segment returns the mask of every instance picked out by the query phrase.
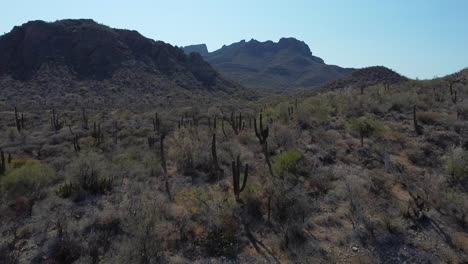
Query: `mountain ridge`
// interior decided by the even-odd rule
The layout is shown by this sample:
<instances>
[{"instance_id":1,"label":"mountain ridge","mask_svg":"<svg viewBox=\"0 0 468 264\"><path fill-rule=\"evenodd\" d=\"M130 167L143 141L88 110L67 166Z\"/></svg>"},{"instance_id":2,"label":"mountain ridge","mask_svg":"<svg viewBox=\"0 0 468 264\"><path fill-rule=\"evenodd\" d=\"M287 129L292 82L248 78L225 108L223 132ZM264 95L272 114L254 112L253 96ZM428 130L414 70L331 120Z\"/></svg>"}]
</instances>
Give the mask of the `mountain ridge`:
<instances>
[{"instance_id":1,"label":"mountain ridge","mask_svg":"<svg viewBox=\"0 0 468 264\"><path fill-rule=\"evenodd\" d=\"M207 53L203 50L200 54L218 71L229 79L240 83L245 86L257 88L270 89L282 89L312 87L341 77L353 71L355 69L347 68L343 68L333 65L327 65L323 59L314 55L307 44L305 42L290 37L288 38L281 38L277 43L270 40L262 42L254 39L247 41L243 40L227 45L223 45L220 49ZM186 53L197 52L193 45L182 48ZM200 44L196 46L200 49Z\"/></svg>"}]
</instances>

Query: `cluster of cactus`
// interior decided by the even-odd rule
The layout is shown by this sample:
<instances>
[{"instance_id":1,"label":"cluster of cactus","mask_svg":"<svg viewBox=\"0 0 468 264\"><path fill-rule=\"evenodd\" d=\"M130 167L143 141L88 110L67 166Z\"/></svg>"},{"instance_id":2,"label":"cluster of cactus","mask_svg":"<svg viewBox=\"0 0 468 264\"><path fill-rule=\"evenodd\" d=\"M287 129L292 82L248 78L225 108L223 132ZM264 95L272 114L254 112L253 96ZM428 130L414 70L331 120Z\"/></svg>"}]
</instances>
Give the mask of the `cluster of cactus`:
<instances>
[{"instance_id":1,"label":"cluster of cactus","mask_svg":"<svg viewBox=\"0 0 468 264\"><path fill-rule=\"evenodd\" d=\"M198 127L198 119L194 116L191 117L193 118L187 118L187 116L181 116L181 118L178 122L178 128L180 129L182 127L186 128L187 127Z\"/></svg>"},{"instance_id":2,"label":"cluster of cactus","mask_svg":"<svg viewBox=\"0 0 468 264\"><path fill-rule=\"evenodd\" d=\"M63 124L64 123L60 122L59 115L60 114L56 113L55 109L52 109L50 123L51 121L51 127L54 131L58 131L63 128Z\"/></svg>"},{"instance_id":3,"label":"cluster of cactus","mask_svg":"<svg viewBox=\"0 0 468 264\"><path fill-rule=\"evenodd\" d=\"M84 107L83 109L82 107L82 128L88 130L89 128L89 120L87 114Z\"/></svg>"},{"instance_id":4,"label":"cluster of cactus","mask_svg":"<svg viewBox=\"0 0 468 264\"><path fill-rule=\"evenodd\" d=\"M245 128L245 124L243 121L242 117L242 113L240 111L238 117L235 116L234 112L231 112L230 120L229 122L235 134L238 135L240 131L241 131Z\"/></svg>"},{"instance_id":5,"label":"cluster of cactus","mask_svg":"<svg viewBox=\"0 0 468 264\"><path fill-rule=\"evenodd\" d=\"M22 111L20 116L17 110L17 108L15 105L14 110L15 118L15 122L18 132L20 132L23 128L24 130L24 116Z\"/></svg>"},{"instance_id":6,"label":"cluster of cactus","mask_svg":"<svg viewBox=\"0 0 468 264\"><path fill-rule=\"evenodd\" d=\"M93 129L92 137L94 138L95 142L95 146L97 146L102 143L104 139L104 135L101 129L101 124L99 123L94 122Z\"/></svg>"},{"instance_id":7,"label":"cluster of cactus","mask_svg":"<svg viewBox=\"0 0 468 264\"><path fill-rule=\"evenodd\" d=\"M233 159L232 164L233 184L234 193L236 201L240 203L240 193L245 189L247 181L248 175L248 164L245 165L244 174L242 185L240 183L240 170L241 166L240 161L240 156L237 156L237 158L235 162Z\"/></svg>"},{"instance_id":8,"label":"cluster of cactus","mask_svg":"<svg viewBox=\"0 0 468 264\"><path fill-rule=\"evenodd\" d=\"M423 133L423 128L422 126L418 124L417 115L417 110L416 105L413 105L413 123L415 131L417 135L422 135Z\"/></svg>"}]
</instances>

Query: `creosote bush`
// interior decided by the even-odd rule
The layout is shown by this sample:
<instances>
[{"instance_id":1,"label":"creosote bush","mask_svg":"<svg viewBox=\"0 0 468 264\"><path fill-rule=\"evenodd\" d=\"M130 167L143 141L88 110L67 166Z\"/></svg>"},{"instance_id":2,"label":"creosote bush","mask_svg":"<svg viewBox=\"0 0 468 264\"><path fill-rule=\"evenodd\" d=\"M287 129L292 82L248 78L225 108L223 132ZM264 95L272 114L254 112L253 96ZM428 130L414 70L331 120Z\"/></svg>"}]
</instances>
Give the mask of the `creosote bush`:
<instances>
[{"instance_id":1,"label":"creosote bush","mask_svg":"<svg viewBox=\"0 0 468 264\"><path fill-rule=\"evenodd\" d=\"M20 196L34 197L35 196L53 181L55 180L55 172L51 167L37 160L25 159L20 160L13 160L11 168L7 169L6 176L0 177L0 181L2 192L6 193L9 197L14 198Z\"/></svg>"},{"instance_id":2,"label":"creosote bush","mask_svg":"<svg viewBox=\"0 0 468 264\"><path fill-rule=\"evenodd\" d=\"M288 150L290 151L285 151L273 157L273 171L274 169L276 175L278 175L282 177L286 176L287 173L295 174L297 171L298 164L297 164L302 155L300 151L294 150Z\"/></svg>"},{"instance_id":3,"label":"creosote bush","mask_svg":"<svg viewBox=\"0 0 468 264\"><path fill-rule=\"evenodd\" d=\"M349 123L349 128L360 137L361 141L361 146L363 146L364 138L377 137L383 134L387 129L387 128L382 121L378 120L373 114L368 114L363 116L356 118L351 119Z\"/></svg>"},{"instance_id":4,"label":"creosote bush","mask_svg":"<svg viewBox=\"0 0 468 264\"><path fill-rule=\"evenodd\" d=\"M309 98L300 103L297 110L297 114L298 120L300 125L304 128L312 127L314 124L318 124L322 122L327 121L333 109L325 98L321 99L322 98Z\"/></svg>"},{"instance_id":5,"label":"creosote bush","mask_svg":"<svg viewBox=\"0 0 468 264\"><path fill-rule=\"evenodd\" d=\"M467 151L460 147L452 147L444 157L444 165L445 171L449 177L449 181L453 183L458 183L463 181L468 178L468 155Z\"/></svg>"}]
</instances>

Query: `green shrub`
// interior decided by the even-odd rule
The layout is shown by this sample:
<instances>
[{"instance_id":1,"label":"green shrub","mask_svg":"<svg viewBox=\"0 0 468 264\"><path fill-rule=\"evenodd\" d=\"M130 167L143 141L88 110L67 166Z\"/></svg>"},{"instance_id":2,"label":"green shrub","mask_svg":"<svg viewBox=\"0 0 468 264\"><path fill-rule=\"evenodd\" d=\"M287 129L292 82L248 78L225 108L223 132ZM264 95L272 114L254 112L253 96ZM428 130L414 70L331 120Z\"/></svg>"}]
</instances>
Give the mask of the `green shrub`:
<instances>
[{"instance_id":1,"label":"green shrub","mask_svg":"<svg viewBox=\"0 0 468 264\"><path fill-rule=\"evenodd\" d=\"M315 97L304 100L298 107L297 112L298 120L302 127L309 127L316 123L324 122L328 119L333 109L325 98L320 98Z\"/></svg>"},{"instance_id":2,"label":"green shrub","mask_svg":"<svg viewBox=\"0 0 468 264\"><path fill-rule=\"evenodd\" d=\"M24 196L34 196L55 179L55 172L50 166L42 164L39 160L22 160L13 162L11 168L4 177L1 178L1 187L2 191L11 197Z\"/></svg>"},{"instance_id":3,"label":"green shrub","mask_svg":"<svg viewBox=\"0 0 468 264\"><path fill-rule=\"evenodd\" d=\"M378 120L375 116L371 114L367 114L367 115L356 118L351 119L349 123L349 128L354 132L360 136L361 142L361 146L363 146L364 138L368 138L374 136L380 136L387 128L382 121Z\"/></svg>"},{"instance_id":4,"label":"green shrub","mask_svg":"<svg viewBox=\"0 0 468 264\"><path fill-rule=\"evenodd\" d=\"M284 177L286 173L292 173L292 174L296 173L297 169L297 164L302 155L299 151L295 150L288 150L290 151L285 151L273 157L273 169L275 172L275 174Z\"/></svg>"},{"instance_id":5,"label":"green shrub","mask_svg":"<svg viewBox=\"0 0 468 264\"><path fill-rule=\"evenodd\" d=\"M453 183L458 183L462 181L468 177L468 153L460 147L452 147L449 151L444 157L444 166L445 172L450 176L449 181Z\"/></svg>"}]
</instances>

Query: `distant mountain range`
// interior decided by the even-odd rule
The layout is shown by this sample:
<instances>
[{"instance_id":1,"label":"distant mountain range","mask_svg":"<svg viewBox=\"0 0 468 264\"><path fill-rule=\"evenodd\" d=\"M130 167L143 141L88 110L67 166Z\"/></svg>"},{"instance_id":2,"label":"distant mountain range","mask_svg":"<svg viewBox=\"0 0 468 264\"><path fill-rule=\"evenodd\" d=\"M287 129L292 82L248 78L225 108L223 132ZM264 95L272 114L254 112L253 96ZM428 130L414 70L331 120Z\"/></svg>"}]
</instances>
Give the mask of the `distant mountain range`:
<instances>
[{"instance_id":1,"label":"distant mountain range","mask_svg":"<svg viewBox=\"0 0 468 264\"><path fill-rule=\"evenodd\" d=\"M202 56L218 71L229 79L236 81L243 85L254 88L271 89L283 89L313 87L342 77L353 72L354 69L344 68L338 66L325 64L324 60L318 57L313 55L307 44L294 38L282 38L276 43L272 41L260 42L256 40L242 41L225 46L218 50L212 52L208 52L206 45L202 44L188 46L183 48L187 54L198 53Z\"/></svg>"}]
</instances>

